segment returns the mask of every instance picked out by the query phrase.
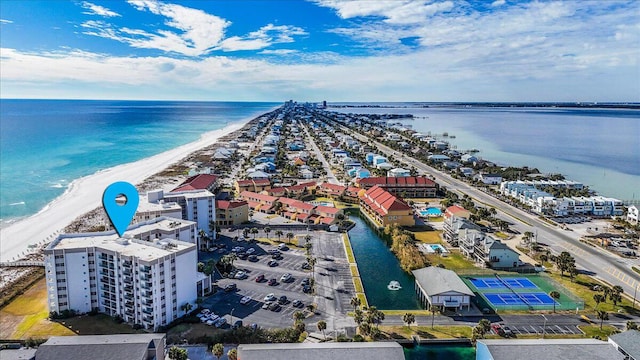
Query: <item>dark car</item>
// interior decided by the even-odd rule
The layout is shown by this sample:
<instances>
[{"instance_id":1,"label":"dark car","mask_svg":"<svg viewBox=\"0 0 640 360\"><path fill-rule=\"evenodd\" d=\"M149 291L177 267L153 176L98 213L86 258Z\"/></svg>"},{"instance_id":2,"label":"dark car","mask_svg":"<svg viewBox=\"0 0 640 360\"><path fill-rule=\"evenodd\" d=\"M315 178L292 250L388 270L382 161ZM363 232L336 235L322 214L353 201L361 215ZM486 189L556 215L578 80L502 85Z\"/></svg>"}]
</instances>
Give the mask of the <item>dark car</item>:
<instances>
[{"instance_id":1,"label":"dark car","mask_svg":"<svg viewBox=\"0 0 640 360\"><path fill-rule=\"evenodd\" d=\"M270 305L269 306L269 310L273 311L275 312L280 310L281 308L281 306L276 302L275 302Z\"/></svg>"},{"instance_id":2,"label":"dark car","mask_svg":"<svg viewBox=\"0 0 640 360\"><path fill-rule=\"evenodd\" d=\"M255 278L255 281L258 282L262 282L266 279L265 278L264 274L261 274Z\"/></svg>"},{"instance_id":3,"label":"dark car","mask_svg":"<svg viewBox=\"0 0 640 360\"><path fill-rule=\"evenodd\" d=\"M238 253L238 258L242 260L246 260L249 256L246 252L240 252L242 253Z\"/></svg>"},{"instance_id":4,"label":"dark car","mask_svg":"<svg viewBox=\"0 0 640 360\"><path fill-rule=\"evenodd\" d=\"M278 299L278 303L280 303L282 305L286 304L288 301L287 297L283 295L284 296L282 296Z\"/></svg>"},{"instance_id":5,"label":"dark car","mask_svg":"<svg viewBox=\"0 0 640 360\"><path fill-rule=\"evenodd\" d=\"M307 285L306 284L303 288L303 292L306 293L310 293L312 289L311 286Z\"/></svg>"},{"instance_id":6,"label":"dark car","mask_svg":"<svg viewBox=\"0 0 640 360\"><path fill-rule=\"evenodd\" d=\"M303 286L307 286L310 285L310 282L309 278L305 278L301 281L301 285Z\"/></svg>"},{"instance_id":7,"label":"dark car","mask_svg":"<svg viewBox=\"0 0 640 360\"><path fill-rule=\"evenodd\" d=\"M256 262L260 259L255 255L251 255L248 257L248 261L255 262Z\"/></svg>"},{"instance_id":8,"label":"dark car","mask_svg":"<svg viewBox=\"0 0 640 360\"><path fill-rule=\"evenodd\" d=\"M279 254L280 254L280 251L276 249L272 249L268 250L268 253L272 255Z\"/></svg>"},{"instance_id":9,"label":"dark car","mask_svg":"<svg viewBox=\"0 0 640 360\"><path fill-rule=\"evenodd\" d=\"M273 278L269 280L268 283L269 286L276 286L278 284L276 279L274 278Z\"/></svg>"},{"instance_id":10,"label":"dark car","mask_svg":"<svg viewBox=\"0 0 640 360\"><path fill-rule=\"evenodd\" d=\"M272 257L272 259L279 260L283 259L282 255L280 254L273 254Z\"/></svg>"},{"instance_id":11,"label":"dark car","mask_svg":"<svg viewBox=\"0 0 640 360\"><path fill-rule=\"evenodd\" d=\"M224 287L224 291L227 292L231 292L236 290L237 288L236 284L234 283L230 283L232 284L229 284Z\"/></svg>"},{"instance_id":12,"label":"dark car","mask_svg":"<svg viewBox=\"0 0 640 360\"><path fill-rule=\"evenodd\" d=\"M301 267L302 269L306 270L310 270L311 268L311 266L306 262L302 264Z\"/></svg>"}]
</instances>

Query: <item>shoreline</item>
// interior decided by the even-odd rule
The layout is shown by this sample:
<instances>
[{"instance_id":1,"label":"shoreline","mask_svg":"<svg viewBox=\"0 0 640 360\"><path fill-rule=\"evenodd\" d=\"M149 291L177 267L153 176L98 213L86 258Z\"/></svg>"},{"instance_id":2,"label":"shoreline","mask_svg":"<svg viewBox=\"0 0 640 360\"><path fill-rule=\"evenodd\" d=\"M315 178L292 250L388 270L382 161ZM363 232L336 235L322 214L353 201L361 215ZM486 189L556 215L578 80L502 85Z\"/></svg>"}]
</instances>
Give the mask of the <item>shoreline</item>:
<instances>
[{"instance_id":1,"label":"shoreline","mask_svg":"<svg viewBox=\"0 0 640 360\"><path fill-rule=\"evenodd\" d=\"M135 161L96 171L95 173L73 180L62 194L51 201L35 214L17 220L0 229L0 242L1 246L0 261L10 261L18 259L30 254L30 247L34 248L50 241L78 218L100 207L103 189L115 181L126 181L137 185L158 174L196 152L217 143L220 139L241 129L257 118L278 108L278 106L267 111L257 113L239 121L229 123L223 128L206 132L200 135L199 139L160 153Z\"/></svg>"}]
</instances>

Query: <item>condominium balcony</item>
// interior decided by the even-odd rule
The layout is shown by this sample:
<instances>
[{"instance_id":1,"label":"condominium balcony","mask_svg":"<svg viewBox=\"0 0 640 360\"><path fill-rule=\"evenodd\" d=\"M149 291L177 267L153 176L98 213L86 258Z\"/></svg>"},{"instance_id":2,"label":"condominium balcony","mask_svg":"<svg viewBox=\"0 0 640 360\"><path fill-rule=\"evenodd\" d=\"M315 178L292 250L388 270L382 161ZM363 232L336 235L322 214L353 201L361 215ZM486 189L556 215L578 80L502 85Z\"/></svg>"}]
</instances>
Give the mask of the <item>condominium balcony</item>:
<instances>
[{"instance_id":1,"label":"condominium balcony","mask_svg":"<svg viewBox=\"0 0 640 360\"><path fill-rule=\"evenodd\" d=\"M149 308L143 308L142 312L146 314L150 314L149 315L153 314L153 309Z\"/></svg>"},{"instance_id":2,"label":"condominium balcony","mask_svg":"<svg viewBox=\"0 0 640 360\"><path fill-rule=\"evenodd\" d=\"M143 316L143 321L149 322L153 322L154 319L153 316L145 316L147 315Z\"/></svg>"},{"instance_id":3,"label":"condominium balcony","mask_svg":"<svg viewBox=\"0 0 640 360\"><path fill-rule=\"evenodd\" d=\"M151 280L151 276L149 275L140 275L140 280L146 281Z\"/></svg>"},{"instance_id":4,"label":"condominium balcony","mask_svg":"<svg viewBox=\"0 0 640 360\"><path fill-rule=\"evenodd\" d=\"M133 281L133 277L129 276L125 276L123 279L124 282L127 283L132 283Z\"/></svg>"},{"instance_id":5,"label":"condominium balcony","mask_svg":"<svg viewBox=\"0 0 640 360\"><path fill-rule=\"evenodd\" d=\"M128 292L131 292L133 290L133 286L131 285L126 285L125 287L124 285L124 290Z\"/></svg>"},{"instance_id":6,"label":"condominium balcony","mask_svg":"<svg viewBox=\"0 0 640 360\"><path fill-rule=\"evenodd\" d=\"M146 300L142 300L142 304L144 305L151 306L153 305L153 300L151 299L144 299Z\"/></svg>"},{"instance_id":7,"label":"condominium balcony","mask_svg":"<svg viewBox=\"0 0 640 360\"><path fill-rule=\"evenodd\" d=\"M124 297L126 300L130 300L134 298L135 297L131 294L125 294Z\"/></svg>"},{"instance_id":8,"label":"condominium balcony","mask_svg":"<svg viewBox=\"0 0 640 360\"><path fill-rule=\"evenodd\" d=\"M151 271L151 267L149 266L141 266L139 270L144 273L149 273Z\"/></svg>"},{"instance_id":9,"label":"condominium balcony","mask_svg":"<svg viewBox=\"0 0 640 360\"><path fill-rule=\"evenodd\" d=\"M147 290L151 290L151 286L149 285L147 284L149 283L142 283L144 284L140 286L142 289Z\"/></svg>"}]
</instances>

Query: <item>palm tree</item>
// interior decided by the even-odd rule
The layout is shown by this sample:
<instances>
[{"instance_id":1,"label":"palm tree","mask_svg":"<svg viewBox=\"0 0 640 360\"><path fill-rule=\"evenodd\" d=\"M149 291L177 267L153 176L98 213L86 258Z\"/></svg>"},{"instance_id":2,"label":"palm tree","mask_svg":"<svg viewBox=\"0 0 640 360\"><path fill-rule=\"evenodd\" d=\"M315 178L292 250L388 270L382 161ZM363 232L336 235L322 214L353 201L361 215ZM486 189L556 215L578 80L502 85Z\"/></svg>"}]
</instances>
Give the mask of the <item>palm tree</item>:
<instances>
[{"instance_id":1,"label":"palm tree","mask_svg":"<svg viewBox=\"0 0 640 360\"><path fill-rule=\"evenodd\" d=\"M269 238L269 233L273 230L268 226L263 229L263 230L265 233L267 237L268 240Z\"/></svg>"},{"instance_id":2,"label":"palm tree","mask_svg":"<svg viewBox=\"0 0 640 360\"><path fill-rule=\"evenodd\" d=\"M277 230L276 229L275 234L278 238L279 243L280 242L281 236L284 234L283 231L279 230Z\"/></svg>"},{"instance_id":3,"label":"palm tree","mask_svg":"<svg viewBox=\"0 0 640 360\"><path fill-rule=\"evenodd\" d=\"M179 348L176 346L172 346L169 350L168 355L169 359L174 360L188 360L188 353L186 349Z\"/></svg>"},{"instance_id":4,"label":"palm tree","mask_svg":"<svg viewBox=\"0 0 640 360\"><path fill-rule=\"evenodd\" d=\"M291 232L289 232L286 234L286 238L287 238L289 245L295 236L295 234Z\"/></svg>"},{"instance_id":5,"label":"palm tree","mask_svg":"<svg viewBox=\"0 0 640 360\"><path fill-rule=\"evenodd\" d=\"M250 231L251 233L252 235L253 233L253 240L255 240L256 236L259 232L259 231L255 226L253 229L252 227Z\"/></svg>"},{"instance_id":6,"label":"palm tree","mask_svg":"<svg viewBox=\"0 0 640 360\"><path fill-rule=\"evenodd\" d=\"M609 320L608 312L603 310L597 310L596 315L596 316L600 321L600 330L602 330L603 321L605 320Z\"/></svg>"},{"instance_id":7,"label":"palm tree","mask_svg":"<svg viewBox=\"0 0 640 360\"><path fill-rule=\"evenodd\" d=\"M410 329L411 324L415 322L415 315L411 313L405 313L403 316L403 321Z\"/></svg>"},{"instance_id":8,"label":"palm tree","mask_svg":"<svg viewBox=\"0 0 640 360\"><path fill-rule=\"evenodd\" d=\"M596 305L596 309L598 308L599 304L600 303L604 301L604 296L601 294L594 294L593 297L594 302L595 300Z\"/></svg>"},{"instance_id":9,"label":"palm tree","mask_svg":"<svg viewBox=\"0 0 640 360\"><path fill-rule=\"evenodd\" d=\"M233 348L227 352L227 356L229 360L237 360L237 349Z\"/></svg>"},{"instance_id":10,"label":"palm tree","mask_svg":"<svg viewBox=\"0 0 640 360\"><path fill-rule=\"evenodd\" d=\"M350 301L350 305L354 306L354 312L361 304L361 300L357 296L353 296Z\"/></svg>"},{"instance_id":11,"label":"palm tree","mask_svg":"<svg viewBox=\"0 0 640 360\"><path fill-rule=\"evenodd\" d=\"M224 345L220 343L218 343L213 346L212 351L213 355L218 359L223 355L224 351Z\"/></svg>"},{"instance_id":12,"label":"palm tree","mask_svg":"<svg viewBox=\"0 0 640 360\"><path fill-rule=\"evenodd\" d=\"M354 320L358 326L362 324L364 320L364 315L362 311L363 310L357 309L354 312Z\"/></svg>"},{"instance_id":13,"label":"palm tree","mask_svg":"<svg viewBox=\"0 0 640 360\"><path fill-rule=\"evenodd\" d=\"M296 311L295 313L294 311L293 317L296 323L297 322L302 321L306 318L305 317L304 313L300 311Z\"/></svg>"},{"instance_id":14,"label":"palm tree","mask_svg":"<svg viewBox=\"0 0 640 360\"><path fill-rule=\"evenodd\" d=\"M185 314L189 312L193 307L190 303L187 302L180 306L180 310L184 311Z\"/></svg>"},{"instance_id":15,"label":"palm tree","mask_svg":"<svg viewBox=\"0 0 640 360\"><path fill-rule=\"evenodd\" d=\"M248 237L250 233L250 229L248 228L244 228L243 230L243 234L244 238L248 238Z\"/></svg>"},{"instance_id":16,"label":"palm tree","mask_svg":"<svg viewBox=\"0 0 640 360\"><path fill-rule=\"evenodd\" d=\"M626 330L638 330L638 325L634 322L630 320L626 322Z\"/></svg>"},{"instance_id":17,"label":"palm tree","mask_svg":"<svg viewBox=\"0 0 640 360\"><path fill-rule=\"evenodd\" d=\"M556 301L554 300L558 300L560 297L560 293L554 290L549 293L549 295L553 300L554 298L553 307L553 311L555 314L556 310Z\"/></svg>"},{"instance_id":18,"label":"palm tree","mask_svg":"<svg viewBox=\"0 0 640 360\"><path fill-rule=\"evenodd\" d=\"M304 237L305 241L305 247L306 249L306 244L310 244L310 242L312 239L311 235L307 235Z\"/></svg>"},{"instance_id":19,"label":"palm tree","mask_svg":"<svg viewBox=\"0 0 640 360\"><path fill-rule=\"evenodd\" d=\"M317 326L318 330L320 330L323 334L324 340L326 340L325 329L326 331L327 326L326 322L323 320L321 320L317 322Z\"/></svg>"},{"instance_id":20,"label":"palm tree","mask_svg":"<svg viewBox=\"0 0 640 360\"><path fill-rule=\"evenodd\" d=\"M304 246L306 253L307 256L309 256L311 255L311 251L313 247L313 245L312 243L307 241Z\"/></svg>"}]
</instances>

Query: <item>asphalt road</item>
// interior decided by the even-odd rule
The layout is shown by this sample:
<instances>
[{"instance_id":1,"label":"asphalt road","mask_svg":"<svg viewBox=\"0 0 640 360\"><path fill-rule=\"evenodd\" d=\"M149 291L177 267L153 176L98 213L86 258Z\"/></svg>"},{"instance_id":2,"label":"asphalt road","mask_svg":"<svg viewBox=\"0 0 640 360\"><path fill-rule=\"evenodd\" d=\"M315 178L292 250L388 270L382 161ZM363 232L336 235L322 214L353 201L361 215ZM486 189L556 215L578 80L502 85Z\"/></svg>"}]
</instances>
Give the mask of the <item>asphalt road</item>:
<instances>
[{"instance_id":1,"label":"asphalt road","mask_svg":"<svg viewBox=\"0 0 640 360\"><path fill-rule=\"evenodd\" d=\"M307 128L306 124L303 124L302 127L304 130L315 154L318 159L322 162L323 166L327 172L327 182L334 184L345 185L338 181L333 172L330 165L312 137L311 137Z\"/></svg>"},{"instance_id":2,"label":"asphalt road","mask_svg":"<svg viewBox=\"0 0 640 360\"><path fill-rule=\"evenodd\" d=\"M594 248L581 242L577 239L568 235L566 231L557 229L533 215L512 206L488 194L427 165L413 158L392 149L374 140L343 127L347 131L351 132L353 136L362 141L370 141L377 146L378 150L410 166L414 166L418 170L433 177L441 186L445 186L449 190L468 195L478 202L490 207L495 207L498 213L511 219L512 228L520 232L531 231L536 231L538 235L538 241L547 243L554 253L568 251L576 260L577 267L593 272L595 276L610 284L622 286L626 295L632 296L640 283L640 276L630 269L631 264L640 265L638 260L628 260L599 249Z\"/></svg>"}]
</instances>

